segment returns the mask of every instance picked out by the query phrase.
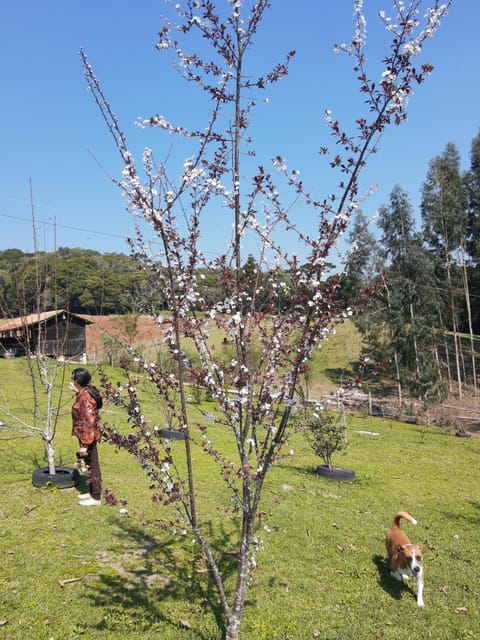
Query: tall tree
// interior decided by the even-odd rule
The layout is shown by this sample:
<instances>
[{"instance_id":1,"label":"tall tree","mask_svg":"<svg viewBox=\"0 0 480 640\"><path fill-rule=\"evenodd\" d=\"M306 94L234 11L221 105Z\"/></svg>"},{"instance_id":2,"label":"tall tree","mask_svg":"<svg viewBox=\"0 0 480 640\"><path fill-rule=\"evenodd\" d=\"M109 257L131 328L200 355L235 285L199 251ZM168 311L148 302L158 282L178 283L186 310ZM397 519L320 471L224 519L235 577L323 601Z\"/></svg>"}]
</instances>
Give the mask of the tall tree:
<instances>
[{"instance_id":1,"label":"tall tree","mask_svg":"<svg viewBox=\"0 0 480 640\"><path fill-rule=\"evenodd\" d=\"M415 228L413 210L407 194L398 184L390 195L390 204L379 209L378 223L382 233L380 241L385 263L383 278L379 289L383 295L379 298L372 298L370 312L367 317L370 321L365 324L371 342L381 319L386 327L381 337L381 346L377 338L375 345L384 358L393 363L400 405L402 401L402 389L406 388L412 394L428 403L442 395L441 372L437 366L435 341L438 337L437 292L435 285L433 263L427 251L423 249L421 239Z\"/></svg>"},{"instance_id":2,"label":"tall tree","mask_svg":"<svg viewBox=\"0 0 480 640\"><path fill-rule=\"evenodd\" d=\"M457 279L460 274L455 268L459 261L464 240L467 234L467 204L465 184L460 172L460 158L454 143L448 143L444 153L431 160L426 180L423 185L421 207L424 239L438 259L446 292L449 311L449 322L444 322L452 328L458 393L461 398L463 385L461 344L459 336L458 317L458 292L463 283Z\"/></svg>"},{"instance_id":3,"label":"tall tree","mask_svg":"<svg viewBox=\"0 0 480 640\"><path fill-rule=\"evenodd\" d=\"M238 640L250 575L255 565L259 508L265 481L287 437L301 376L320 340L342 316L337 280L325 281L325 265L331 251L345 231L352 214L358 207L359 174L386 127L403 122L412 85L423 81L431 70L431 65L415 66L416 56L434 32L449 3L435 2L424 13L421 0L394 2L395 16L380 14L391 42L380 83L368 77L365 52L366 26L361 0L355 1L355 32L350 44L339 47L352 58L363 99L367 101L366 117L357 118L352 135L328 112L326 117L335 143L332 151L321 149L340 179L335 193L319 200L306 190L296 169L289 169L285 159L276 154L272 164L306 207L313 207L313 237L302 235L280 201L279 188L269 168L243 163L251 154L247 133L258 94L285 76L294 51L287 54L286 60L265 73L255 77L247 61L257 29L270 3L266 0L254 0L249 14L238 0L214 3L210 0L168 2L176 17L161 27L157 49L175 52L182 75L212 99L211 119L197 131L189 131L156 114L140 122L167 134L182 134L193 146L178 179L164 163L157 165L152 148L145 149L142 166L136 163L124 133L83 51L82 58L89 87L119 151L124 166L119 184L133 215L150 224L160 243L162 268L155 271L172 318L165 335L176 369L167 375L155 362L143 365L183 440L183 459L177 462L178 449L166 445L141 406L141 399L133 379L123 390L104 382L108 396L127 410L133 432L126 436L110 427L110 440L129 451L139 460L156 485L155 499L175 509L179 520L193 532L216 588L223 613L226 640ZM222 554L196 501L203 498L196 490L196 465L192 450L202 448L212 456L229 491L228 511L236 528L236 574L233 588L222 572ZM202 252L200 243L206 211L221 209L229 213L234 234L223 255L212 263ZM255 258L260 270L270 273L266 313L255 308L255 293L244 290L244 235L251 236L260 250ZM216 421L224 423L223 435L230 434L230 447L217 445L218 428L212 429L206 416L192 416L187 383L192 380L214 400ZM219 303L207 305L198 282L198 268L219 273L224 295ZM222 360L208 342L210 323L215 321L234 355L228 362ZM159 258L150 255L141 232L132 243L134 257L144 265L154 265ZM282 294L283 271L288 271L289 313L276 314ZM182 37L199 35L205 55L186 52ZM197 350L199 365L194 367L184 351L184 335L191 339ZM297 257L300 248L306 257L301 266ZM293 234L292 244L283 241L286 234Z\"/></svg>"},{"instance_id":4,"label":"tall tree","mask_svg":"<svg viewBox=\"0 0 480 640\"><path fill-rule=\"evenodd\" d=\"M465 180L468 197L467 228L466 249L470 257L470 262L468 270L464 259L463 279L466 296L466 310L469 329L474 391L477 395L476 356L474 332L480 332L480 301L477 296L472 299L469 294L470 289L478 291L480 287L480 131L473 140L471 145L470 168L466 173Z\"/></svg>"},{"instance_id":5,"label":"tall tree","mask_svg":"<svg viewBox=\"0 0 480 640\"><path fill-rule=\"evenodd\" d=\"M466 181L468 193L468 221L467 250L474 264L478 266L480 262L480 131L472 141L471 145L470 168L466 175Z\"/></svg>"}]
</instances>

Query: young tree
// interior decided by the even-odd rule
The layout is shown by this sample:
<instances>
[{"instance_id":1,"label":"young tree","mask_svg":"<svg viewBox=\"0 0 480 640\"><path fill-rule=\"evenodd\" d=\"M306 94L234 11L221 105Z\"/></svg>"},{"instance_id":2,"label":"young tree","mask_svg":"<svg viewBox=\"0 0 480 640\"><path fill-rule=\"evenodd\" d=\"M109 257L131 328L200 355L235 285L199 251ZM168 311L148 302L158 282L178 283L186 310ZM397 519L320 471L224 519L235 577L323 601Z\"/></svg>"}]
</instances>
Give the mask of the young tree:
<instances>
[{"instance_id":1,"label":"young tree","mask_svg":"<svg viewBox=\"0 0 480 640\"><path fill-rule=\"evenodd\" d=\"M40 437L43 443L48 470L52 484L57 473L63 473L56 464L55 445L55 439L56 429L59 417L65 410L65 399L64 395L66 380L66 364L53 358L48 354L39 349L33 354L27 341L22 341L22 346L26 349L25 368L23 372L24 383L23 392L25 398L25 388L29 394L29 402L19 407L15 398L6 394L4 388L0 385L0 429L16 434L20 437ZM25 334L28 334L28 327L24 325ZM38 329L41 331L41 322Z\"/></svg>"},{"instance_id":2,"label":"young tree","mask_svg":"<svg viewBox=\"0 0 480 640\"><path fill-rule=\"evenodd\" d=\"M392 39L379 83L368 75L365 56L366 26L361 0L354 2L355 30L351 43L338 48L352 58L368 115L357 119L354 132L349 134L327 110L327 122L336 148L321 150L340 175L336 192L319 199L310 193L283 157L276 155L272 164L316 218L311 237L299 231L280 200L279 189L269 168L258 166L248 182L245 176L252 165L248 132L257 94L286 76L293 51L269 72L255 78L247 62L253 39L270 3L266 0L255 0L249 14L243 12L240 1L188 0L168 3L177 18L164 21L156 48L175 52L182 77L200 87L212 100L211 118L201 130L190 131L155 114L139 124L188 139L194 151L185 162L180 176L176 180L165 163L156 163L152 148L145 148L142 168L136 164L126 137L83 51L82 58L89 87L119 151L125 169L118 183L134 216L150 224L162 246L161 256L150 256L140 230L131 242L133 256L155 271L172 317L164 336L176 365L175 373L166 374L155 362L143 365L184 442L184 464L176 463L173 449L157 436L161 433L142 411L140 395L132 379L124 392L105 381L108 396L128 411L133 433L125 435L110 427L109 440L136 455L157 486L155 498L175 508L179 519L193 531L218 592L223 613L226 640L238 639L250 574L254 564L257 518L264 483L286 440L300 377L317 345L344 313L338 298L338 280L323 281L326 261L358 205L359 175L385 128L406 119L406 105L414 84L421 83L433 68L428 63L415 67L416 57L435 31L448 6L434 0L422 18L423 1L395 2L397 16L379 15ZM231 493L238 526L236 582L232 592L227 589L201 508L197 510L193 448L202 447L219 464L221 475ZM221 257L210 261L201 249L202 223L209 209L219 204L232 215L233 237ZM215 417L230 431L236 457L217 446L207 418L194 420L188 405L188 382L201 386L216 403ZM254 236L260 251L255 258L259 271L269 271L271 284L261 312L256 309L256 289L244 291L243 237ZM199 268L219 274L224 297L210 305L201 296ZM207 338L213 322L235 354L229 361L221 360ZM182 38L198 36L210 46L211 58L184 51ZM284 234L293 234L305 257L301 265L297 254L287 251ZM184 336L195 343L199 365L194 367L184 352ZM278 306L288 285L289 312L279 315Z\"/></svg>"},{"instance_id":3,"label":"young tree","mask_svg":"<svg viewBox=\"0 0 480 640\"><path fill-rule=\"evenodd\" d=\"M51 357L52 353L47 345L45 324L42 320L42 312L46 311L45 306L51 299L55 300L55 277L49 278L46 266L46 256L38 251L33 195L31 196L32 225L34 246L34 299L24 290L24 282L17 273L16 293L17 297L15 307L20 313L21 332L18 340L25 355L25 386L30 392L30 402L25 406L12 408L12 398L7 395L1 386L0 391L0 428L25 437L37 436L41 438L44 448L50 481L54 481L58 469L55 463L55 440L56 428L60 414L64 407L63 395L66 375L65 362ZM62 350L62 341L67 340L67 332L62 332L57 317L54 327L54 348ZM6 301L0 291L0 310L3 316L14 320ZM36 318L36 328L32 330L28 323L28 318ZM30 182L30 192L32 195L32 187Z\"/></svg>"}]
</instances>

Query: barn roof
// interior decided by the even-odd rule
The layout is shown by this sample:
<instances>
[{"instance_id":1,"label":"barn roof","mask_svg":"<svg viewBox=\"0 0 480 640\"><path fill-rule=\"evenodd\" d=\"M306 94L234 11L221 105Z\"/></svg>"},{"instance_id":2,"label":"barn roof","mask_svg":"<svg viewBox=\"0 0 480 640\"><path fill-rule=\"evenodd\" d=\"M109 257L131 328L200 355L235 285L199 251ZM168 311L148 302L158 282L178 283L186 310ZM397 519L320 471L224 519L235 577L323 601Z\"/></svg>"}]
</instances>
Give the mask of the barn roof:
<instances>
[{"instance_id":1,"label":"barn roof","mask_svg":"<svg viewBox=\"0 0 480 640\"><path fill-rule=\"evenodd\" d=\"M87 319L63 309L31 314L16 318L0 319L0 333L1 333L30 326L34 326L53 318L64 315L76 319L81 323L85 324L93 324L93 322Z\"/></svg>"}]
</instances>

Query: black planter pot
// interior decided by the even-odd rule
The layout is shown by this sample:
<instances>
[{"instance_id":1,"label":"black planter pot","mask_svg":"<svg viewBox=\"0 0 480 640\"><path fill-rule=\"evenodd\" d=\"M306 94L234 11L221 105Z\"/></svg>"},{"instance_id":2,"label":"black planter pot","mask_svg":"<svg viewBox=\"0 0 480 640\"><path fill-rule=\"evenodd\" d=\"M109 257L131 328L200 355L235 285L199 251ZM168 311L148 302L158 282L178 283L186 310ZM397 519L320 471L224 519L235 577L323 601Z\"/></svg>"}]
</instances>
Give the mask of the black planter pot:
<instances>
[{"instance_id":1,"label":"black planter pot","mask_svg":"<svg viewBox=\"0 0 480 640\"><path fill-rule=\"evenodd\" d=\"M174 429L161 429L159 432L160 437L170 440L185 440L185 434L182 432L178 430Z\"/></svg>"},{"instance_id":2,"label":"black planter pot","mask_svg":"<svg viewBox=\"0 0 480 640\"><path fill-rule=\"evenodd\" d=\"M338 481L351 481L355 479L355 472L352 470L340 467L330 467L327 465L319 465L316 469L316 474L322 477Z\"/></svg>"},{"instance_id":3,"label":"black planter pot","mask_svg":"<svg viewBox=\"0 0 480 640\"><path fill-rule=\"evenodd\" d=\"M60 466L56 466L54 474L49 474L49 466L38 468L32 473L32 484L37 487L42 487L50 485L55 486L61 489L64 488L70 488L75 486L74 469L69 467Z\"/></svg>"}]
</instances>

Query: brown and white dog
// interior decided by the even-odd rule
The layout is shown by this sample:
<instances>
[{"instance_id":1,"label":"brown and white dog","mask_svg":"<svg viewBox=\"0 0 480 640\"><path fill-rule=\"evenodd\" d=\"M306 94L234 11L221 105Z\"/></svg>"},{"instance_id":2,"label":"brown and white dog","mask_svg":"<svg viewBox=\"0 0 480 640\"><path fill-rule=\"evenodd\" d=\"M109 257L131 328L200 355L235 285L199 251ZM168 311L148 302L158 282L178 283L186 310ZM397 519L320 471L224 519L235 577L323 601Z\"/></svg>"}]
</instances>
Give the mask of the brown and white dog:
<instances>
[{"instance_id":1,"label":"brown and white dog","mask_svg":"<svg viewBox=\"0 0 480 640\"><path fill-rule=\"evenodd\" d=\"M423 593L424 577L422 549L422 545L418 544L412 544L407 536L400 528L399 523L402 518L406 520L410 523L416 525L417 521L407 512L401 511L394 516L392 527L387 536L386 541L386 546L389 557L391 568L391 575L400 581L407 579L412 576L416 579L417 589L417 605L424 608Z\"/></svg>"}]
</instances>

